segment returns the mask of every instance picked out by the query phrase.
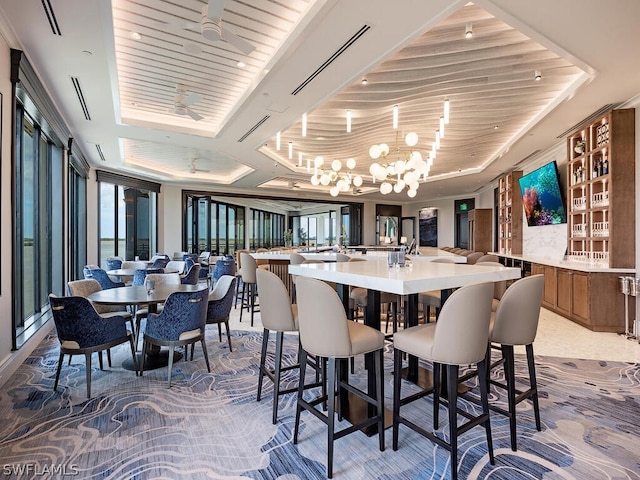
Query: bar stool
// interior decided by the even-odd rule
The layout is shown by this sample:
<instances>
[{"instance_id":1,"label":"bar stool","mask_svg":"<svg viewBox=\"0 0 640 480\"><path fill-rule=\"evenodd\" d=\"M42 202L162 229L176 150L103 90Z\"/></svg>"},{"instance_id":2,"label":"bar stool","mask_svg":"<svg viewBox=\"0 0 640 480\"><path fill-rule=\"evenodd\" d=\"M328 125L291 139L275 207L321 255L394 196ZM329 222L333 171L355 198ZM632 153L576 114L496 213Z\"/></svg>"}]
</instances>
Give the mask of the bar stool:
<instances>
[{"instance_id":1,"label":"bar stool","mask_svg":"<svg viewBox=\"0 0 640 480\"><path fill-rule=\"evenodd\" d=\"M504 280L494 282L494 297L492 303L492 311L494 312L497 310L499 303L507 288L507 282L508 281ZM479 261L474 265L479 266L485 265L486 266L491 266L505 268L502 264L498 262L488 261Z\"/></svg>"},{"instance_id":2,"label":"bar stool","mask_svg":"<svg viewBox=\"0 0 640 480\"><path fill-rule=\"evenodd\" d=\"M342 303L336 291L322 281L306 277L298 277L297 282L299 324L301 348L300 353L300 374L293 443L298 443L300 417L302 410L307 410L326 424L328 444L327 477L332 479L333 465L334 440L372 425L377 425L380 451L384 451L384 422L383 361L384 335L376 329L348 320ZM353 356L372 352L374 358L375 384L375 398L348 383L347 379L336 376L336 360L351 358ZM338 390L346 390L362 398L374 407L375 415L336 432L335 427L335 393L336 379ZM304 399L304 383L307 354L328 359L326 383L329 391L328 395L323 394L310 401ZM316 406L328 402L327 415L323 414Z\"/></svg>"},{"instance_id":3,"label":"bar stool","mask_svg":"<svg viewBox=\"0 0 640 480\"><path fill-rule=\"evenodd\" d=\"M282 355L284 336L284 332L298 332L298 306L289 302L289 296L286 287L280 278L275 274L266 270L257 269L256 273L258 293L261 299L261 317L264 328L263 333L257 395L257 401L261 400L263 380L266 375L274 384L273 397L272 423L277 424L278 404L278 396L298 391L298 386L286 389L280 389L281 374L286 371L299 368L301 364L297 363L282 367ZM274 370L269 370L265 367L270 331L276 332L276 341L274 361ZM317 382L314 386L320 385Z\"/></svg>"},{"instance_id":4,"label":"bar stool","mask_svg":"<svg viewBox=\"0 0 640 480\"><path fill-rule=\"evenodd\" d=\"M479 424L485 427L490 463L494 465L494 459L490 425L488 398L488 388L485 361L489 331L493 283L481 283L462 287L453 292L441 309L438 322L411 327L394 335L394 363L393 438L393 450L398 450L399 425L403 424L448 450L451 456L451 479L457 479L457 467L458 435ZM434 429L438 429L442 365L446 368L447 405L449 414L449 443L400 414L400 407L408 404L433 392L433 407ZM401 369L403 352L433 362L434 388L418 392L401 399ZM477 364L482 408L482 413L476 416L457 408L457 391L459 366ZM458 413L468 420L459 427L457 421Z\"/></svg>"},{"instance_id":5,"label":"bar stool","mask_svg":"<svg viewBox=\"0 0 640 480\"><path fill-rule=\"evenodd\" d=\"M256 304L257 290L257 285L256 272L258 268L256 261L249 253L240 253L242 267L241 267L240 271L242 282L241 309L239 322L241 322L244 308L246 307L251 314L251 325L253 328L254 322L254 313L261 311L255 307L260 307Z\"/></svg>"},{"instance_id":6,"label":"bar stool","mask_svg":"<svg viewBox=\"0 0 640 480\"><path fill-rule=\"evenodd\" d=\"M517 280L507 289L499 303L497 310L494 314L489 336L490 344L500 344L502 355L501 360L491 365L491 347L487 349L487 368L492 368L503 362L504 368L505 383L490 379L491 384L507 390L508 411L492 404L490 408L509 417L511 444L512 451L517 451L516 430L516 405L526 399L532 399L536 429L541 431L538 395L534 356L532 345L536 335L544 287L544 275L534 275ZM530 388L523 392L516 389L515 384L514 345L524 345L526 350Z\"/></svg>"},{"instance_id":7,"label":"bar stool","mask_svg":"<svg viewBox=\"0 0 640 480\"><path fill-rule=\"evenodd\" d=\"M441 305L441 290L430 291L420 292L418 295L418 303L423 306L424 317L426 323L430 323L430 318L431 308L434 308L436 318ZM432 260L432 263L455 263L451 258L439 258Z\"/></svg>"}]
</instances>

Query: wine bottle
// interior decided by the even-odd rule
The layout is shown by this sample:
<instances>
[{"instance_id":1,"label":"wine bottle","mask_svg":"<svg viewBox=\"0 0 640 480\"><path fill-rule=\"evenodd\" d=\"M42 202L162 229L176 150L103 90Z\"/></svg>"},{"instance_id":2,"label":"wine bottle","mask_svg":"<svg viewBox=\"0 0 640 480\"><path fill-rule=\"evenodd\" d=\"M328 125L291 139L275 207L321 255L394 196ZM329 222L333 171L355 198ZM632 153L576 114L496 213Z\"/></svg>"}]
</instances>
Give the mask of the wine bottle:
<instances>
[{"instance_id":1,"label":"wine bottle","mask_svg":"<svg viewBox=\"0 0 640 480\"><path fill-rule=\"evenodd\" d=\"M607 175L608 173L608 166L609 166L607 157L605 155L602 167L602 173L603 175Z\"/></svg>"},{"instance_id":2,"label":"wine bottle","mask_svg":"<svg viewBox=\"0 0 640 480\"><path fill-rule=\"evenodd\" d=\"M597 162L594 162L592 174L592 179L594 179L598 177L598 169Z\"/></svg>"}]
</instances>

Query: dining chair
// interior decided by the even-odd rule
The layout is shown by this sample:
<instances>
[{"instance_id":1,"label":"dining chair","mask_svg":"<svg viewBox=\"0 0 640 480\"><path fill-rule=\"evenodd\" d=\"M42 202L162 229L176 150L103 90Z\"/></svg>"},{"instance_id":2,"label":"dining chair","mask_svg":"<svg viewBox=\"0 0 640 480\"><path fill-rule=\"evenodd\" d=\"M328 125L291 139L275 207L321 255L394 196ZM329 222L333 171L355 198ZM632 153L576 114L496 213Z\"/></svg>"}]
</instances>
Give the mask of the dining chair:
<instances>
[{"instance_id":1,"label":"dining chair","mask_svg":"<svg viewBox=\"0 0 640 480\"><path fill-rule=\"evenodd\" d=\"M243 311L245 308L250 311L251 319L250 323L253 328L254 322L254 313L259 311L259 305L256 301L257 295L257 285L256 272L258 269L257 261L248 253L241 253L240 255L242 267L240 271L241 275L242 283L241 308L239 320L241 323L242 319Z\"/></svg>"},{"instance_id":2,"label":"dining chair","mask_svg":"<svg viewBox=\"0 0 640 480\"><path fill-rule=\"evenodd\" d=\"M165 256L157 256L153 258L152 259L152 263L153 262L151 266L152 269L165 268L169 262L170 260L168 256L164 255Z\"/></svg>"},{"instance_id":3,"label":"dining chair","mask_svg":"<svg viewBox=\"0 0 640 480\"><path fill-rule=\"evenodd\" d=\"M81 280L69 281L67 284L67 291L69 296L78 296L87 298L93 293L104 290L97 280L93 279L79 279ZM131 313L127 311L126 307L122 305L111 305L93 304L94 308L98 314L106 318L114 315L118 316L122 316L130 323L132 332L136 332L134 326L133 317Z\"/></svg>"},{"instance_id":4,"label":"dining chair","mask_svg":"<svg viewBox=\"0 0 640 480\"><path fill-rule=\"evenodd\" d=\"M303 410L308 411L327 425L327 477L332 479L333 465L334 441L349 434L376 425L380 452L384 450L384 394L383 363L384 335L379 330L348 320L341 300L336 291L324 282L316 279L301 276L297 280L298 312L299 335L301 344L300 355L300 370L293 443L297 445L298 441L301 414ZM337 372L338 361L368 353L372 353L375 384L375 393L366 393L350 383ZM336 404L335 387L342 396L348 391L366 401L371 408L372 415L338 431L335 430ZM318 397L308 400L304 399L305 386L304 382L308 354L327 359L326 378L326 388ZM316 406L327 404L326 415Z\"/></svg>"},{"instance_id":5,"label":"dining chair","mask_svg":"<svg viewBox=\"0 0 640 480\"><path fill-rule=\"evenodd\" d=\"M291 252L289 256L289 265L298 265L303 264L306 260L306 258L300 254L295 252ZM291 286L290 290L291 294L291 303L295 303L296 299L295 288L295 283L297 276L290 273L291 281Z\"/></svg>"},{"instance_id":6,"label":"dining chair","mask_svg":"<svg viewBox=\"0 0 640 480\"><path fill-rule=\"evenodd\" d=\"M176 270L176 272L174 273L183 274L185 270L185 262L182 260L170 260L165 267L165 270Z\"/></svg>"},{"instance_id":7,"label":"dining chair","mask_svg":"<svg viewBox=\"0 0 640 480\"><path fill-rule=\"evenodd\" d=\"M486 254L478 258L476 263L485 262L499 262L499 259L497 255L493 254Z\"/></svg>"},{"instance_id":8,"label":"dining chair","mask_svg":"<svg viewBox=\"0 0 640 480\"><path fill-rule=\"evenodd\" d=\"M235 292L235 287L236 279L233 273L229 275L222 275L215 283L212 290L209 292L206 317L206 324L209 325L217 324L218 327L219 341L222 342L222 333L221 324L225 325L229 351L232 352L232 348L229 323L229 318Z\"/></svg>"},{"instance_id":9,"label":"dining chair","mask_svg":"<svg viewBox=\"0 0 640 480\"><path fill-rule=\"evenodd\" d=\"M504 370L504 382L496 380L489 375L488 379L491 384L506 390L507 396L508 410L502 408L494 402L490 405L491 409L509 417L511 447L512 451L517 451L516 428L516 405L529 398L532 402L536 429L541 432L541 425L533 343L536 336L542 301L544 285L544 276L540 274L521 278L507 288L499 303L497 310L492 316L486 362L488 370L502 363ZM521 391L516 388L514 353L514 346L525 346L529 379L529 388L525 391ZM491 346L495 344L499 345L502 354L500 361L491 364Z\"/></svg>"},{"instance_id":10,"label":"dining chair","mask_svg":"<svg viewBox=\"0 0 640 480\"><path fill-rule=\"evenodd\" d=\"M166 273L148 273L145 280L153 281L156 288L165 285L181 285L181 279L178 273L164 274ZM143 305L135 310L135 321L136 325L135 332L135 340L134 344L137 348L139 340L139 336L141 329L142 318L147 318L149 312L149 305ZM164 305L159 303L156 307L156 313L162 311Z\"/></svg>"},{"instance_id":11,"label":"dining chair","mask_svg":"<svg viewBox=\"0 0 640 480\"><path fill-rule=\"evenodd\" d=\"M132 286L141 286L145 284L145 280L148 274L163 274L164 271L162 267L158 268L149 268L139 269L135 270L132 282Z\"/></svg>"},{"instance_id":12,"label":"dining chair","mask_svg":"<svg viewBox=\"0 0 640 480\"><path fill-rule=\"evenodd\" d=\"M106 271L100 268L87 268L84 273L85 279L93 279L99 282L103 289L107 289L121 287L125 285L123 282L115 282L107 275Z\"/></svg>"},{"instance_id":13,"label":"dining chair","mask_svg":"<svg viewBox=\"0 0 640 480\"><path fill-rule=\"evenodd\" d=\"M126 260L122 262L122 269L132 270L143 269L147 268L147 262L144 261Z\"/></svg>"},{"instance_id":14,"label":"dining chair","mask_svg":"<svg viewBox=\"0 0 640 480\"><path fill-rule=\"evenodd\" d=\"M91 357L94 352L101 352L121 344L129 342L134 364L137 368L132 332L127 330L124 316L113 315L106 318L98 314L89 300L83 297L77 296L59 297L50 293L49 300L60 346L60 351L53 390L57 391L64 354L75 355L84 354L85 362L87 398L91 398ZM100 369L103 370L102 356L99 354ZM109 366L111 366L109 355Z\"/></svg>"},{"instance_id":15,"label":"dining chair","mask_svg":"<svg viewBox=\"0 0 640 480\"><path fill-rule=\"evenodd\" d=\"M108 257L105 261L106 269L107 271L112 270L120 269L122 265L123 259L120 257Z\"/></svg>"},{"instance_id":16,"label":"dining chair","mask_svg":"<svg viewBox=\"0 0 640 480\"><path fill-rule=\"evenodd\" d=\"M181 284L186 284L197 285L199 278L199 273L202 267L198 264L194 264L189 268L188 268L187 272L181 279Z\"/></svg>"},{"instance_id":17,"label":"dining chair","mask_svg":"<svg viewBox=\"0 0 640 480\"><path fill-rule=\"evenodd\" d=\"M216 260L211 273L211 283L213 287L215 284L222 276L226 275L230 275L235 277L236 273L236 265L234 260L232 256L227 256L224 258L220 258Z\"/></svg>"},{"instance_id":18,"label":"dining chair","mask_svg":"<svg viewBox=\"0 0 640 480\"><path fill-rule=\"evenodd\" d=\"M451 479L457 479L458 436L477 425L483 425L485 429L490 462L493 466L494 459L489 415L487 373L485 367L493 288L492 283L487 282L464 286L452 293L441 308L439 319L436 323L423 324L403 330L394 336L394 383L393 406L393 451L398 449L399 425L403 424L448 450L451 456ZM417 424L415 414L401 415L401 407L424 397L430 393L433 393L433 430L439 430L439 410L442 385L443 365L446 371L446 394L449 422L449 441ZM414 393L404 398L401 397L401 385L403 381L401 374L402 358L405 353L433 363L433 388ZM477 365L482 409L482 413L475 415L458 407L458 375L460 366ZM466 418L466 422L458 427L458 414Z\"/></svg>"},{"instance_id":19,"label":"dining chair","mask_svg":"<svg viewBox=\"0 0 640 480\"><path fill-rule=\"evenodd\" d=\"M185 361L187 357L187 346L200 341L208 371L211 371L206 347L204 330L206 325L206 317L208 290L204 288L200 290L191 292L174 292L167 298L163 310L158 314L150 313L147 318L143 336L142 360L140 364L140 376L143 374L146 354L152 345L160 347L169 346L168 367L168 387L172 386L171 381L173 362L173 353L176 346L185 346Z\"/></svg>"}]
</instances>

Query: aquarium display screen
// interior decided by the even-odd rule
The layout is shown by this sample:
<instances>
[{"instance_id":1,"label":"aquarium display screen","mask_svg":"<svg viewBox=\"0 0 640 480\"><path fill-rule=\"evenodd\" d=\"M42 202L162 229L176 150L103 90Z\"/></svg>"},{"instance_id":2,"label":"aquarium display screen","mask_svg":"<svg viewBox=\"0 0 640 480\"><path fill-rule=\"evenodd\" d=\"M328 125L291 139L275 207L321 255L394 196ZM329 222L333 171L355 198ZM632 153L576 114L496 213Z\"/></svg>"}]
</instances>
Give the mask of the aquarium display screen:
<instances>
[{"instance_id":1,"label":"aquarium display screen","mask_svg":"<svg viewBox=\"0 0 640 480\"><path fill-rule=\"evenodd\" d=\"M519 180L520 188L523 200L523 207L528 226L537 226L566 223L566 213L563 198L558 179L557 163L553 161L523 176Z\"/></svg>"}]
</instances>

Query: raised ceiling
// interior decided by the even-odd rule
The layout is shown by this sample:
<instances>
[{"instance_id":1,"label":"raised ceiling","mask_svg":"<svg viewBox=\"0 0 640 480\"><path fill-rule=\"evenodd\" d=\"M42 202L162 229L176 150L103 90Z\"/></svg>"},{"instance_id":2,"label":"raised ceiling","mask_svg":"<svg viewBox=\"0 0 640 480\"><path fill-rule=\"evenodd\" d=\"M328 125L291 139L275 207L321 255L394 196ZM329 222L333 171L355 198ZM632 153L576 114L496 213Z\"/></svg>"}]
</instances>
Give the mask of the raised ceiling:
<instances>
[{"instance_id":1,"label":"raised ceiling","mask_svg":"<svg viewBox=\"0 0 640 480\"><path fill-rule=\"evenodd\" d=\"M0 1L0 20L10 46L24 50L69 123L75 139L92 166L195 189L304 198L330 198L325 189L311 186L305 159L357 159L356 171L366 177L363 186L340 197L407 202L406 194L380 195L368 174L370 144L385 142L393 146L396 137L391 125L391 106L399 105L399 132L416 131L423 156L430 150L445 96L451 100L451 119L427 181L421 185L415 201L472 194L534 152L560 142L559 134L605 104L620 104L638 93L638 84L628 72L640 71L640 60L629 50L640 41L633 19L640 16L640 1L622 0L609 10L594 2L513 2L509 0L480 0L476 1L368 0L212 1L221 11L222 27L243 39L244 51L230 43L210 41L199 32L204 0L82 0L13 2ZM76 78L91 118L83 115L71 77ZM283 145L293 144L294 158L288 159L288 149L275 150L275 134L280 131ZM345 133L345 110L352 110L352 133ZM301 137L301 116L308 115L307 137ZM472 24L473 38L465 39L466 24ZM534 70L542 72L542 80L534 81ZM298 152L303 153L303 167L298 167ZM51 31L54 23L61 34Z\"/></svg>"}]
</instances>

